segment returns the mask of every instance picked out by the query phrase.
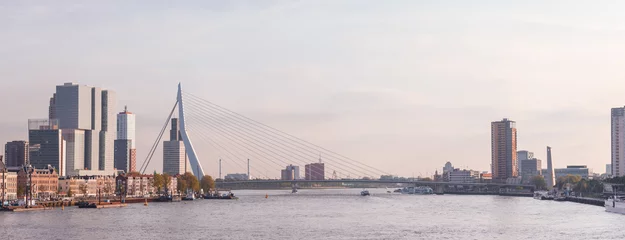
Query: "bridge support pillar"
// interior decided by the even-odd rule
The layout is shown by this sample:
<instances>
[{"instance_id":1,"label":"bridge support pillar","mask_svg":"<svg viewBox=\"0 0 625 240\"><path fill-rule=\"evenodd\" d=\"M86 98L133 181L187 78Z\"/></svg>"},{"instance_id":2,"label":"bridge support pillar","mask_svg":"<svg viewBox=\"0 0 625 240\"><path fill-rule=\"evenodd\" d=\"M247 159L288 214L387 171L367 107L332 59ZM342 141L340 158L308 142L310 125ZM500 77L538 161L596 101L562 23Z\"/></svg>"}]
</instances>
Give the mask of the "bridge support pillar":
<instances>
[{"instance_id":1,"label":"bridge support pillar","mask_svg":"<svg viewBox=\"0 0 625 240\"><path fill-rule=\"evenodd\" d=\"M444 194L444 185L440 184L437 184L433 187L435 188L434 190L435 194Z\"/></svg>"}]
</instances>

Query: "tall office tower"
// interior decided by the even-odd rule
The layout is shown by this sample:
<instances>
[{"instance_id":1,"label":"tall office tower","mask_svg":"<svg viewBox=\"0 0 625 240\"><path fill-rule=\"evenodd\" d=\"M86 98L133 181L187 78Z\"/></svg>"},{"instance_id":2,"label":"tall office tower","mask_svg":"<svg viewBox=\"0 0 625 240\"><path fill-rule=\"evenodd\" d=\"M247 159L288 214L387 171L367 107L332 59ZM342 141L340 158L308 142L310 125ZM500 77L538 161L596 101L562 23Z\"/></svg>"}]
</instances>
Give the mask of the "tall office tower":
<instances>
[{"instance_id":1,"label":"tall office tower","mask_svg":"<svg viewBox=\"0 0 625 240\"><path fill-rule=\"evenodd\" d=\"M57 119L56 114L56 94L52 94L54 95L50 98L49 107L48 119Z\"/></svg>"},{"instance_id":2,"label":"tall office tower","mask_svg":"<svg viewBox=\"0 0 625 240\"><path fill-rule=\"evenodd\" d=\"M625 131L625 107L618 108L611 108L611 156L612 172L612 176L616 177L625 176L625 151Z\"/></svg>"},{"instance_id":3,"label":"tall office tower","mask_svg":"<svg viewBox=\"0 0 625 240\"><path fill-rule=\"evenodd\" d=\"M299 166L288 165L285 169L281 170L281 180L295 180L299 179Z\"/></svg>"},{"instance_id":4,"label":"tall office tower","mask_svg":"<svg viewBox=\"0 0 625 240\"><path fill-rule=\"evenodd\" d=\"M519 150L521 151L517 151L517 161L527 160L529 159L533 159L534 157L534 153L526 150Z\"/></svg>"},{"instance_id":5,"label":"tall office tower","mask_svg":"<svg viewBox=\"0 0 625 240\"><path fill-rule=\"evenodd\" d=\"M183 174L187 171L191 169L187 169L187 165L186 152L185 147L180 135L178 122L178 118L172 118L171 120L170 141L163 141L163 172L172 175Z\"/></svg>"},{"instance_id":6,"label":"tall office tower","mask_svg":"<svg viewBox=\"0 0 625 240\"><path fill-rule=\"evenodd\" d=\"M316 163L306 164L305 167L305 180L325 180L325 170L324 163L319 162L321 163Z\"/></svg>"},{"instance_id":7,"label":"tall office tower","mask_svg":"<svg viewBox=\"0 0 625 240\"><path fill-rule=\"evenodd\" d=\"M552 161L551 148L552 147L547 146L547 170L546 174L545 172L542 173L545 179L548 189L552 189L555 184L556 184L554 170Z\"/></svg>"},{"instance_id":8,"label":"tall office tower","mask_svg":"<svg viewBox=\"0 0 625 240\"><path fill-rule=\"evenodd\" d=\"M517 134L516 123L505 118L501 121L496 121L491 123L491 155L492 153L491 161L492 175L493 179L501 180L505 180L509 178L513 178L518 176L517 147Z\"/></svg>"},{"instance_id":9,"label":"tall office tower","mask_svg":"<svg viewBox=\"0 0 625 240\"><path fill-rule=\"evenodd\" d=\"M14 141L6 143L5 147L5 151L4 160L7 167L20 167L29 164L29 156L28 152L29 144L27 141Z\"/></svg>"},{"instance_id":10,"label":"tall office tower","mask_svg":"<svg viewBox=\"0 0 625 240\"><path fill-rule=\"evenodd\" d=\"M527 159L519 160L519 174L522 178L523 183L529 183L534 176L542 175L542 162L540 159L532 158L531 159Z\"/></svg>"},{"instance_id":11,"label":"tall office tower","mask_svg":"<svg viewBox=\"0 0 625 240\"><path fill-rule=\"evenodd\" d=\"M67 166L66 161L66 143L62 136L62 131L58 127L57 120L43 119L30 119L28 123L29 131L29 164L38 169L48 168L48 165L56 169L60 176L66 175Z\"/></svg>"},{"instance_id":12,"label":"tall office tower","mask_svg":"<svg viewBox=\"0 0 625 240\"><path fill-rule=\"evenodd\" d=\"M117 140L115 140L115 163L114 165L117 170L123 170L126 172L131 172L136 171L136 154L135 131L135 115L127 110L127 107L125 107L123 112L120 112L117 116Z\"/></svg>"},{"instance_id":13,"label":"tall office tower","mask_svg":"<svg viewBox=\"0 0 625 240\"><path fill-rule=\"evenodd\" d=\"M114 92L92 87L70 83L56 86L56 92L51 101L51 110L58 119L63 138L67 141L67 175L109 175L114 173L114 142L116 131L116 123L115 110L116 102Z\"/></svg>"}]
</instances>

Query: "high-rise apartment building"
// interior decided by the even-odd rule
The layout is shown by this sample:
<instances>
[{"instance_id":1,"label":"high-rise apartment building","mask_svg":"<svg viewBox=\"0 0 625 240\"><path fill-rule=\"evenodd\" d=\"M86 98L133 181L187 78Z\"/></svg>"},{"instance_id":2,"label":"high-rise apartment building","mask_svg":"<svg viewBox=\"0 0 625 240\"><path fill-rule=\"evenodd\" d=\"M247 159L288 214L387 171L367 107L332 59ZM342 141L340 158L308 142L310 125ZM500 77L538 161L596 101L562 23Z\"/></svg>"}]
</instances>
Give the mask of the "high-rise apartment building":
<instances>
[{"instance_id":1,"label":"high-rise apartment building","mask_svg":"<svg viewBox=\"0 0 625 240\"><path fill-rule=\"evenodd\" d=\"M26 141L12 141L5 144L5 150L4 161L7 167L20 167L29 164L29 143Z\"/></svg>"},{"instance_id":2,"label":"high-rise apartment building","mask_svg":"<svg viewBox=\"0 0 625 240\"><path fill-rule=\"evenodd\" d=\"M617 108L611 108L611 156L612 176L616 177L625 176L625 107L621 107Z\"/></svg>"},{"instance_id":3,"label":"high-rise apartment building","mask_svg":"<svg viewBox=\"0 0 625 240\"><path fill-rule=\"evenodd\" d=\"M116 119L115 115L116 101L114 92L98 88L70 83L56 86L56 92L50 100L49 115L57 118L63 137L66 141L67 175L109 175L114 173L114 142L116 134Z\"/></svg>"},{"instance_id":4,"label":"high-rise apartment building","mask_svg":"<svg viewBox=\"0 0 625 240\"><path fill-rule=\"evenodd\" d=\"M516 123L505 118L501 121L496 121L491 123L491 167L494 180L505 180L509 178L513 178L518 176L517 147L517 134Z\"/></svg>"},{"instance_id":5,"label":"high-rise apartment building","mask_svg":"<svg viewBox=\"0 0 625 240\"><path fill-rule=\"evenodd\" d=\"M325 170L324 163L319 162L321 163L313 163L305 165L305 180L324 180L325 178Z\"/></svg>"},{"instance_id":6,"label":"high-rise apartment building","mask_svg":"<svg viewBox=\"0 0 625 240\"><path fill-rule=\"evenodd\" d=\"M117 140L115 140L115 163L114 165L117 170L123 170L126 172L131 172L136 171L136 147L135 138L135 115L127 110L125 106L124 112L120 112L117 116Z\"/></svg>"},{"instance_id":7,"label":"high-rise apartment building","mask_svg":"<svg viewBox=\"0 0 625 240\"><path fill-rule=\"evenodd\" d=\"M300 179L299 174L299 166L288 165L285 169L281 170L281 180L293 180Z\"/></svg>"},{"instance_id":8,"label":"high-rise apartment building","mask_svg":"<svg viewBox=\"0 0 625 240\"><path fill-rule=\"evenodd\" d=\"M66 174L67 169L66 156L66 143L62 136L62 130L58 129L58 125L56 120L42 119L32 119L28 121L29 133L29 141L28 146L29 164L36 168L47 168L50 166L57 170L58 174L62 176Z\"/></svg>"},{"instance_id":9,"label":"high-rise apartment building","mask_svg":"<svg viewBox=\"0 0 625 240\"><path fill-rule=\"evenodd\" d=\"M182 174L192 169L187 169L187 163L185 146L180 135L179 128L179 123L177 118L172 118L171 120L170 141L163 141L163 172L171 175Z\"/></svg>"}]
</instances>

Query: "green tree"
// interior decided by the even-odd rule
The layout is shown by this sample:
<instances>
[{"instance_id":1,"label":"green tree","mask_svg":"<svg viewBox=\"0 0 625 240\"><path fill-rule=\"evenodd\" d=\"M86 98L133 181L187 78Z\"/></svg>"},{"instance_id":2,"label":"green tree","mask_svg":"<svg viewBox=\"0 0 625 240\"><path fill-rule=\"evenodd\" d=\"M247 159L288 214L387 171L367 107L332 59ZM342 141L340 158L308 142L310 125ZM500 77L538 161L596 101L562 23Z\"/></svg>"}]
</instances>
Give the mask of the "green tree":
<instances>
[{"instance_id":1,"label":"green tree","mask_svg":"<svg viewBox=\"0 0 625 240\"><path fill-rule=\"evenodd\" d=\"M215 188L215 182L211 175L206 175L202 177L201 182L201 187L204 191L204 193L208 193L210 190Z\"/></svg>"},{"instance_id":2,"label":"green tree","mask_svg":"<svg viewBox=\"0 0 625 240\"><path fill-rule=\"evenodd\" d=\"M581 181L581 176L577 175L568 175L560 177L556 180L556 186L558 189L562 189L566 187L568 185L572 187L574 187L577 183Z\"/></svg>"},{"instance_id":3,"label":"green tree","mask_svg":"<svg viewBox=\"0 0 625 240\"><path fill-rule=\"evenodd\" d=\"M112 193L112 192L114 188L112 183L108 181L106 181L103 188L103 191L107 196Z\"/></svg>"},{"instance_id":4,"label":"green tree","mask_svg":"<svg viewBox=\"0 0 625 240\"><path fill-rule=\"evenodd\" d=\"M163 183L163 187L166 192L170 191L169 190L169 187L171 183L172 179L167 173L164 173L160 176L162 176Z\"/></svg>"},{"instance_id":5,"label":"green tree","mask_svg":"<svg viewBox=\"0 0 625 240\"><path fill-rule=\"evenodd\" d=\"M200 183L197 178L192 173L188 172L178 177L178 190L181 191L185 191L188 189L190 189L196 192L200 190Z\"/></svg>"},{"instance_id":6,"label":"green tree","mask_svg":"<svg viewBox=\"0 0 625 240\"><path fill-rule=\"evenodd\" d=\"M535 189L538 190L543 190L547 189L547 185L545 180L543 176L538 175L533 177L530 180L530 184L535 186Z\"/></svg>"},{"instance_id":7,"label":"green tree","mask_svg":"<svg viewBox=\"0 0 625 240\"><path fill-rule=\"evenodd\" d=\"M25 187L20 185L19 187L18 185L17 191L17 195L21 197L25 195Z\"/></svg>"},{"instance_id":8,"label":"green tree","mask_svg":"<svg viewBox=\"0 0 625 240\"><path fill-rule=\"evenodd\" d=\"M81 184L79 185L79 189L80 193L84 196L82 197L87 197L88 189L88 188L87 184Z\"/></svg>"},{"instance_id":9,"label":"green tree","mask_svg":"<svg viewBox=\"0 0 625 240\"><path fill-rule=\"evenodd\" d=\"M157 193L160 194L163 188L163 175L161 174L155 173L153 179L152 184L154 188L155 188Z\"/></svg>"},{"instance_id":10,"label":"green tree","mask_svg":"<svg viewBox=\"0 0 625 240\"><path fill-rule=\"evenodd\" d=\"M420 181L431 181L433 180L429 177L425 177L425 178L420 179Z\"/></svg>"}]
</instances>

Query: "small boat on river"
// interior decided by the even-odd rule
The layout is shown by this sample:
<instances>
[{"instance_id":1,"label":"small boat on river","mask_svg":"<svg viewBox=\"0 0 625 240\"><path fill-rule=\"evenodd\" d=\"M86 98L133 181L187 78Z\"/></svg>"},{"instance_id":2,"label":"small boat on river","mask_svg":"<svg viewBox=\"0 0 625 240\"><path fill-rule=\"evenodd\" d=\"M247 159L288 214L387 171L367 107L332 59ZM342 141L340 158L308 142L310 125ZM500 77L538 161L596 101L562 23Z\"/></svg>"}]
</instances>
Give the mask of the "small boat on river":
<instances>
[{"instance_id":1,"label":"small boat on river","mask_svg":"<svg viewBox=\"0 0 625 240\"><path fill-rule=\"evenodd\" d=\"M368 190L365 190L361 191L361 196L370 196L370 194Z\"/></svg>"}]
</instances>

